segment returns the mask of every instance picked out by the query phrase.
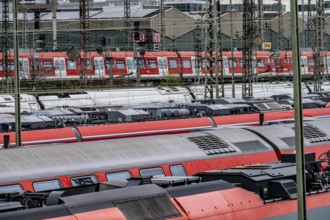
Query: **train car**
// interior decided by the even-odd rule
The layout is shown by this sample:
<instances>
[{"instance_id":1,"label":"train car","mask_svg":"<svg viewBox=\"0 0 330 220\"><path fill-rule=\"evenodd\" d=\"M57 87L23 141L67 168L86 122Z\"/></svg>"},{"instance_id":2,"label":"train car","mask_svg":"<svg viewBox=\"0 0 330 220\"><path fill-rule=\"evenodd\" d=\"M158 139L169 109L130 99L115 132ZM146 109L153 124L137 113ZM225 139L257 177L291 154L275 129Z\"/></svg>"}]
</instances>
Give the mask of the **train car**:
<instances>
[{"instance_id":1,"label":"train car","mask_svg":"<svg viewBox=\"0 0 330 220\"><path fill-rule=\"evenodd\" d=\"M294 121L294 111L271 112L263 113L263 119L261 122L260 114L256 113L250 114L236 115L195 118L154 121L138 122L119 124L112 124L88 126L79 126L71 127L40 130L22 131L22 140L23 146L27 146L39 144L56 143L76 142L92 140L100 140L118 138L164 134L177 133L183 133L187 132L207 130L214 127L220 128L225 126L234 127L259 126L262 125L290 122ZM326 119L330 117L330 108L322 108L320 109L309 109L303 110L303 115L306 120L311 120ZM15 146L15 132L6 132L4 133L0 133L0 144L4 145L4 136L9 135L10 137L10 148Z\"/></svg>"},{"instance_id":2,"label":"train car","mask_svg":"<svg viewBox=\"0 0 330 220\"><path fill-rule=\"evenodd\" d=\"M154 79L158 80L163 79L168 76L182 77L184 79L198 78L198 74L205 74L206 68L205 53L201 53L199 69L196 68L197 56L196 52L189 51L171 52L146 52L140 51L135 54L131 51L123 52L105 52L101 54L94 52L80 53L79 56L73 56L69 59L68 54L72 53L68 52L23 52L19 54L20 66L20 74L22 79L40 79L44 80L63 79L79 79L83 77L97 79L109 79L120 78L137 79L137 70L142 80L149 80ZM241 77L243 72L243 59L241 51L233 51L234 62L231 62L231 52L224 51L222 54L222 66L225 79L231 77L233 70L235 77ZM271 75L274 70L273 65L272 52L256 51L253 60L253 73L262 76ZM9 72L9 77L13 77L14 73L13 53L10 53L8 64ZM3 76L3 68L0 64L0 76ZM0 56L0 63L2 64L2 56ZM221 63L219 61L218 65L220 70ZM286 64L283 60L283 65L289 65L290 63Z\"/></svg>"},{"instance_id":3,"label":"train car","mask_svg":"<svg viewBox=\"0 0 330 220\"><path fill-rule=\"evenodd\" d=\"M279 160L283 152L287 153L295 150L292 144L293 124L287 124L258 127L260 128L228 128L186 133L137 137L88 142L20 148L0 150L0 191L28 190L33 191L41 191L61 188L72 187L76 182L84 179L88 182L94 183L136 177L157 175L174 176L189 176L205 170L218 169L265 162L271 162ZM311 121L305 124L305 142L306 152L313 152L318 157L330 149L330 138L329 118L321 121Z\"/></svg>"},{"instance_id":4,"label":"train car","mask_svg":"<svg viewBox=\"0 0 330 220\"><path fill-rule=\"evenodd\" d=\"M283 154L282 160L271 163L262 163L224 169L207 170L190 177L168 177L154 176L117 181L112 181L102 184L89 184L88 179L76 179L76 186L71 188L39 192L35 193L18 191L9 193L0 190L2 210L0 219L51 219L55 220L70 219L116 219L120 220L153 219L173 219L177 220L200 219L230 219L234 220L249 219L253 220L266 219L279 219L283 220L297 219L297 201L296 166L294 154ZM308 219L327 219L330 213L329 180L329 157L323 160L317 160L314 154L306 154L306 162L305 169L307 182L306 187L306 206ZM326 163L328 167L323 169L322 163Z\"/></svg>"},{"instance_id":5,"label":"train car","mask_svg":"<svg viewBox=\"0 0 330 220\"><path fill-rule=\"evenodd\" d=\"M275 52L273 56L272 57L274 61L274 63L276 67L276 72L277 76L292 76L293 72L292 61L292 51L281 51L279 52ZM308 78L312 77L314 73L314 67L315 65L314 60L314 56L312 51L302 51L300 55L300 71L302 76ZM324 64L321 70L323 72L328 75L328 68L330 65L329 61L328 63L329 57L329 52L325 52L327 53L325 53L320 55L323 56L323 62Z\"/></svg>"}]
</instances>

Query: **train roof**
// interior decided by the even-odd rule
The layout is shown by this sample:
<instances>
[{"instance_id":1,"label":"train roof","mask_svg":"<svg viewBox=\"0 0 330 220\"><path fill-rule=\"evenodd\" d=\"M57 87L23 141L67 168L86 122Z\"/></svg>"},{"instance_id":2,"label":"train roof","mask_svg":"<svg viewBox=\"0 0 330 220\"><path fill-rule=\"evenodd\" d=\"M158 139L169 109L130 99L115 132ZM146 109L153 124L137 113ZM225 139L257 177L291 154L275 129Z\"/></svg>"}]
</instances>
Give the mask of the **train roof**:
<instances>
[{"instance_id":1,"label":"train roof","mask_svg":"<svg viewBox=\"0 0 330 220\"><path fill-rule=\"evenodd\" d=\"M0 174L1 172L0 183L18 181L29 178L31 176L45 178L67 174L67 175L85 172L92 172L96 170L112 170L129 168L134 167L143 167L150 166L154 164L170 164L187 161L219 157L225 157L260 152L269 152L273 151L272 147L258 136L244 129L226 129L211 130L206 132L196 132L180 134L139 137L88 142L30 147L26 148L4 150L0 151Z\"/></svg>"},{"instance_id":2,"label":"train roof","mask_svg":"<svg viewBox=\"0 0 330 220\"><path fill-rule=\"evenodd\" d=\"M179 134L149 136L88 142L83 142L75 143L40 146L16 149L0 150L0 184L30 179L32 175L36 179L49 178L64 175L73 175L81 173L91 173L96 171L118 170L136 167L142 168L159 164L173 164L188 161L217 158L222 157L230 157L261 152L273 152L275 158L277 153L275 149L289 149L293 147L287 143L292 143L293 133L292 125L277 125L246 129L240 128L234 128L212 129L202 132L195 132ZM315 121L304 123L313 134L309 134L311 138L306 137L310 144L329 143L330 129L329 127L330 119L325 119L321 121ZM323 137L317 137L318 133Z\"/></svg>"}]
</instances>

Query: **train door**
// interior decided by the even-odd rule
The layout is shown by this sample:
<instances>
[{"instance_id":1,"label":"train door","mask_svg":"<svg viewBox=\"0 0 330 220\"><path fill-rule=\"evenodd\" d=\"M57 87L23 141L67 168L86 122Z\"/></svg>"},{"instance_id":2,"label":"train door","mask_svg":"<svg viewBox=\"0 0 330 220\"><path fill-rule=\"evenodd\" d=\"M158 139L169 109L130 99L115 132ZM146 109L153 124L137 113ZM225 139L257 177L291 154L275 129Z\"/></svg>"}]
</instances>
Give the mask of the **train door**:
<instances>
[{"instance_id":1,"label":"train door","mask_svg":"<svg viewBox=\"0 0 330 220\"><path fill-rule=\"evenodd\" d=\"M113 58L111 57L106 57L105 60L105 75L109 77L111 80L113 77Z\"/></svg>"},{"instance_id":2,"label":"train door","mask_svg":"<svg viewBox=\"0 0 330 220\"><path fill-rule=\"evenodd\" d=\"M127 73L133 76L134 77L136 77L136 60L132 57L126 57L127 69Z\"/></svg>"},{"instance_id":3,"label":"train door","mask_svg":"<svg viewBox=\"0 0 330 220\"><path fill-rule=\"evenodd\" d=\"M229 57L225 56L223 58L223 65L222 69L223 67L223 72L224 76L229 76L230 74L228 64L228 58Z\"/></svg>"},{"instance_id":4,"label":"train door","mask_svg":"<svg viewBox=\"0 0 330 220\"><path fill-rule=\"evenodd\" d=\"M29 67L29 62L28 58L19 58L20 68L20 77L23 79L28 79L29 77L30 68Z\"/></svg>"},{"instance_id":5,"label":"train door","mask_svg":"<svg viewBox=\"0 0 330 220\"><path fill-rule=\"evenodd\" d=\"M58 58L54 58L55 74L56 78L61 79L66 78L66 72L65 59L64 57L60 57Z\"/></svg>"},{"instance_id":6,"label":"train door","mask_svg":"<svg viewBox=\"0 0 330 220\"><path fill-rule=\"evenodd\" d=\"M103 57L94 57L94 76L97 78L104 78L105 76L105 69L104 64Z\"/></svg>"},{"instance_id":7,"label":"train door","mask_svg":"<svg viewBox=\"0 0 330 220\"><path fill-rule=\"evenodd\" d=\"M168 76L169 72L168 71L168 67L166 57L159 57L157 58L158 60L158 65L159 73L160 77L163 77Z\"/></svg>"},{"instance_id":8,"label":"train door","mask_svg":"<svg viewBox=\"0 0 330 220\"><path fill-rule=\"evenodd\" d=\"M308 65L309 67L308 62L307 56L301 56L300 59L300 65L301 71L301 75L307 75L308 73Z\"/></svg>"},{"instance_id":9,"label":"train door","mask_svg":"<svg viewBox=\"0 0 330 220\"><path fill-rule=\"evenodd\" d=\"M325 74L328 76L330 72L330 56L325 56L324 59L323 63L324 61L324 71L323 69L324 73Z\"/></svg>"}]
</instances>

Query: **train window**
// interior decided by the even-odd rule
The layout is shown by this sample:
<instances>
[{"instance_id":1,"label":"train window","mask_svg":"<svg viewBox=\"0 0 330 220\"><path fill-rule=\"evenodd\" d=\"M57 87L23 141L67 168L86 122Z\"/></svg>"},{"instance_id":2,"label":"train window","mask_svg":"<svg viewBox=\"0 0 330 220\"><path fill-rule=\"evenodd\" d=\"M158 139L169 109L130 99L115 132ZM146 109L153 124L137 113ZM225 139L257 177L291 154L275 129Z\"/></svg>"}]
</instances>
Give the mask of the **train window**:
<instances>
[{"instance_id":1,"label":"train window","mask_svg":"<svg viewBox=\"0 0 330 220\"><path fill-rule=\"evenodd\" d=\"M1 61L0 63L0 71L4 70L3 69L3 66Z\"/></svg>"},{"instance_id":2,"label":"train window","mask_svg":"<svg viewBox=\"0 0 330 220\"><path fill-rule=\"evenodd\" d=\"M13 71L14 69L14 63L12 62L11 61L8 65L8 69Z\"/></svg>"},{"instance_id":3,"label":"train window","mask_svg":"<svg viewBox=\"0 0 330 220\"><path fill-rule=\"evenodd\" d=\"M53 180L49 181L35 182L33 184L33 187L36 192L45 191L49 190L58 189L62 188L62 185L60 181L58 180Z\"/></svg>"},{"instance_id":4,"label":"train window","mask_svg":"<svg viewBox=\"0 0 330 220\"><path fill-rule=\"evenodd\" d=\"M98 183L98 180L96 176L92 175L90 176L84 176L71 178L72 187L73 186L77 186L88 185Z\"/></svg>"},{"instance_id":5,"label":"train window","mask_svg":"<svg viewBox=\"0 0 330 220\"><path fill-rule=\"evenodd\" d=\"M116 60L116 68L119 69L124 69L125 67L124 61L122 60Z\"/></svg>"},{"instance_id":6,"label":"train window","mask_svg":"<svg viewBox=\"0 0 330 220\"><path fill-rule=\"evenodd\" d=\"M259 59L261 60L258 60L258 67L260 68L264 68L265 66L264 60L263 59Z\"/></svg>"},{"instance_id":7,"label":"train window","mask_svg":"<svg viewBox=\"0 0 330 220\"><path fill-rule=\"evenodd\" d=\"M167 60L165 59L162 60L163 66L163 68L166 69L168 68L167 64Z\"/></svg>"},{"instance_id":8,"label":"train window","mask_svg":"<svg viewBox=\"0 0 330 220\"><path fill-rule=\"evenodd\" d=\"M85 68L89 70L93 69L92 68L92 63L90 59L89 59L85 61ZM97 61L97 60L96 59L96 61Z\"/></svg>"},{"instance_id":9,"label":"train window","mask_svg":"<svg viewBox=\"0 0 330 220\"><path fill-rule=\"evenodd\" d=\"M76 61L70 61L70 60L66 63L68 63L68 69L71 70L75 70L76 68Z\"/></svg>"},{"instance_id":10,"label":"train window","mask_svg":"<svg viewBox=\"0 0 330 220\"><path fill-rule=\"evenodd\" d=\"M194 58L192 61L192 68L194 69L196 66L196 62L197 62Z\"/></svg>"},{"instance_id":11,"label":"train window","mask_svg":"<svg viewBox=\"0 0 330 220\"><path fill-rule=\"evenodd\" d=\"M326 60L326 64L329 68L330 66L330 57L327 57Z\"/></svg>"},{"instance_id":12,"label":"train window","mask_svg":"<svg viewBox=\"0 0 330 220\"><path fill-rule=\"evenodd\" d=\"M237 66L237 60L236 62L235 58L230 58L230 62L231 60L230 65L231 69L232 67L236 68Z\"/></svg>"},{"instance_id":13,"label":"train window","mask_svg":"<svg viewBox=\"0 0 330 220\"><path fill-rule=\"evenodd\" d=\"M94 66L95 70L99 70L99 64L98 60L94 60Z\"/></svg>"},{"instance_id":14,"label":"train window","mask_svg":"<svg viewBox=\"0 0 330 220\"><path fill-rule=\"evenodd\" d=\"M159 69L163 69L164 68L163 65L163 61L161 59L158 61L158 65Z\"/></svg>"},{"instance_id":15,"label":"train window","mask_svg":"<svg viewBox=\"0 0 330 220\"><path fill-rule=\"evenodd\" d=\"M184 169L183 165L171 165L170 168L171 172L173 176L187 176L185 168Z\"/></svg>"},{"instance_id":16,"label":"train window","mask_svg":"<svg viewBox=\"0 0 330 220\"><path fill-rule=\"evenodd\" d=\"M138 60L140 67L140 69L145 69L146 67L146 61L144 60Z\"/></svg>"},{"instance_id":17,"label":"train window","mask_svg":"<svg viewBox=\"0 0 330 220\"><path fill-rule=\"evenodd\" d=\"M55 60L55 68L56 70L60 70L60 65L59 60Z\"/></svg>"},{"instance_id":18,"label":"train window","mask_svg":"<svg viewBox=\"0 0 330 220\"><path fill-rule=\"evenodd\" d=\"M24 60L23 63L23 69L24 71L28 71L29 69L29 62L26 60Z\"/></svg>"},{"instance_id":19,"label":"train window","mask_svg":"<svg viewBox=\"0 0 330 220\"><path fill-rule=\"evenodd\" d=\"M23 191L23 189L21 185L7 185L9 186L4 186L0 187L0 193L9 193L14 192Z\"/></svg>"},{"instance_id":20,"label":"train window","mask_svg":"<svg viewBox=\"0 0 330 220\"><path fill-rule=\"evenodd\" d=\"M286 57L286 61L289 65L291 62L291 57Z\"/></svg>"},{"instance_id":21,"label":"train window","mask_svg":"<svg viewBox=\"0 0 330 220\"><path fill-rule=\"evenodd\" d=\"M122 171L124 172L108 173L107 172L106 177L108 181L119 180L123 180L130 179L131 177L131 173L128 171Z\"/></svg>"},{"instance_id":22,"label":"train window","mask_svg":"<svg viewBox=\"0 0 330 220\"><path fill-rule=\"evenodd\" d=\"M100 68L102 70L104 70L104 64L103 60L99 60Z\"/></svg>"},{"instance_id":23,"label":"train window","mask_svg":"<svg viewBox=\"0 0 330 220\"><path fill-rule=\"evenodd\" d=\"M127 63L128 69L132 69L131 60L127 60Z\"/></svg>"},{"instance_id":24,"label":"train window","mask_svg":"<svg viewBox=\"0 0 330 220\"><path fill-rule=\"evenodd\" d=\"M191 68L191 64L189 60L183 60L183 68Z\"/></svg>"},{"instance_id":25,"label":"train window","mask_svg":"<svg viewBox=\"0 0 330 220\"><path fill-rule=\"evenodd\" d=\"M243 59L241 59L239 60L240 64L240 67L244 67L245 65L245 63Z\"/></svg>"},{"instance_id":26,"label":"train window","mask_svg":"<svg viewBox=\"0 0 330 220\"><path fill-rule=\"evenodd\" d=\"M202 68L205 68L206 66L206 60L203 60L202 63Z\"/></svg>"},{"instance_id":27,"label":"train window","mask_svg":"<svg viewBox=\"0 0 330 220\"><path fill-rule=\"evenodd\" d=\"M64 60L61 60L60 62L61 68L61 70L65 70L65 64Z\"/></svg>"},{"instance_id":28,"label":"train window","mask_svg":"<svg viewBox=\"0 0 330 220\"><path fill-rule=\"evenodd\" d=\"M105 64L106 69L109 70L110 70L110 67L113 71L113 60L112 59L110 60L111 59L106 59Z\"/></svg>"},{"instance_id":29,"label":"train window","mask_svg":"<svg viewBox=\"0 0 330 220\"><path fill-rule=\"evenodd\" d=\"M151 168L147 169L141 169L140 172L141 177L153 176L158 175L163 175L164 177L164 172L162 168Z\"/></svg>"},{"instance_id":30,"label":"train window","mask_svg":"<svg viewBox=\"0 0 330 220\"><path fill-rule=\"evenodd\" d=\"M177 60L170 59L169 62L169 67L172 68L178 68L178 65Z\"/></svg>"},{"instance_id":31,"label":"train window","mask_svg":"<svg viewBox=\"0 0 330 220\"><path fill-rule=\"evenodd\" d=\"M228 68L228 59L227 58L223 58L223 66L224 68Z\"/></svg>"},{"instance_id":32,"label":"train window","mask_svg":"<svg viewBox=\"0 0 330 220\"><path fill-rule=\"evenodd\" d=\"M314 60L310 59L309 58L308 63L309 67L314 67Z\"/></svg>"},{"instance_id":33,"label":"train window","mask_svg":"<svg viewBox=\"0 0 330 220\"><path fill-rule=\"evenodd\" d=\"M136 69L136 63L137 63L135 59L133 59L132 62L132 69Z\"/></svg>"},{"instance_id":34,"label":"train window","mask_svg":"<svg viewBox=\"0 0 330 220\"><path fill-rule=\"evenodd\" d=\"M51 61L44 61L43 64L43 69L46 70L53 70L53 66Z\"/></svg>"},{"instance_id":35,"label":"train window","mask_svg":"<svg viewBox=\"0 0 330 220\"><path fill-rule=\"evenodd\" d=\"M148 65L150 69L156 69L157 68L156 61L157 60L148 60Z\"/></svg>"}]
</instances>

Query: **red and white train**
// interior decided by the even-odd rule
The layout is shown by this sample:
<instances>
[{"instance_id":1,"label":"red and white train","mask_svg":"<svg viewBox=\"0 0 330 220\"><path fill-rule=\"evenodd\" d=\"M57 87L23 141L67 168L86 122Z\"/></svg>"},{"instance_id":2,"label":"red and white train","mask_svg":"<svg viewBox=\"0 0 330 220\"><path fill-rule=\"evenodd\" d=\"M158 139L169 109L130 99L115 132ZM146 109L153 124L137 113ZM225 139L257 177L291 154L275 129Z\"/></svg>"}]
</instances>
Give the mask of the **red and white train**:
<instances>
[{"instance_id":1,"label":"red and white train","mask_svg":"<svg viewBox=\"0 0 330 220\"><path fill-rule=\"evenodd\" d=\"M89 52L85 54L81 54L82 59L69 60L66 52L41 52L39 53L19 53L20 69L20 75L22 79L32 79L35 77L40 77L44 79L79 79L84 73L87 78L98 79L103 79L121 77L125 77L135 79L137 75L137 63L133 52L107 52L102 55L96 52ZM193 78L204 75L206 71L205 53L201 53L201 65L197 65L197 57L195 52L147 52L138 58L141 79L162 79L168 76L178 76L182 75L183 78ZM261 77L270 76L292 76L292 53L289 51L283 51L274 53L266 51L256 51L254 54L254 74ZM238 78L242 76L244 63L241 51L234 51L233 56L234 62L231 62L231 52L222 52L224 78L231 78L234 71L234 76ZM301 52L301 70L303 75L307 76L313 74L314 69L313 52ZM330 52L324 55L324 72L327 73L330 65ZM10 55L8 68L10 77L14 75L14 69L13 54ZM0 77L5 76L3 65L2 55L0 55Z\"/></svg>"},{"instance_id":2,"label":"red and white train","mask_svg":"<svg viewBox=\"0 0 330 220\"><path fill-rule=\"evenodd\" d=\"M79 79L84 69L84 73L88 78L101 79L121 77L125 77L135 79L137 75L137 63L133 52L107 52L101 55L96 52L90 52L86 54L82 54L83 59L70 60L67 56L67 52L42 52L38 53L19 53L21 79L31 79L34 77L42 77L45 79ZM204 75L206 71L205 53L202 53L201 64L199 70L197 67L197 57L195 52L146 52L144 55L139 57L139 66L141 79L161 79L167 76L179 76L181 73L183 78L193 78L199 75ZM270 76L292 76L292 51L282 51L273 53L266 51L256 51L254 54L254 74L261 77ZM231 62L231 52L223 52L223 69L225 78L231 78L233 70L235 77L241 77L243 72L243 55L241 51L233 52L234 62ZM301 52L301 73L306 76L312 76L314 69L313 52ZM330 52L322 53L324 66L323 70L326 74L330 65ZM14 76L14 68L13 55L11 53L8 67L10 76ZM0 54L0 78L5 76L2 57Z\"/></svg>"}]
</instances>

